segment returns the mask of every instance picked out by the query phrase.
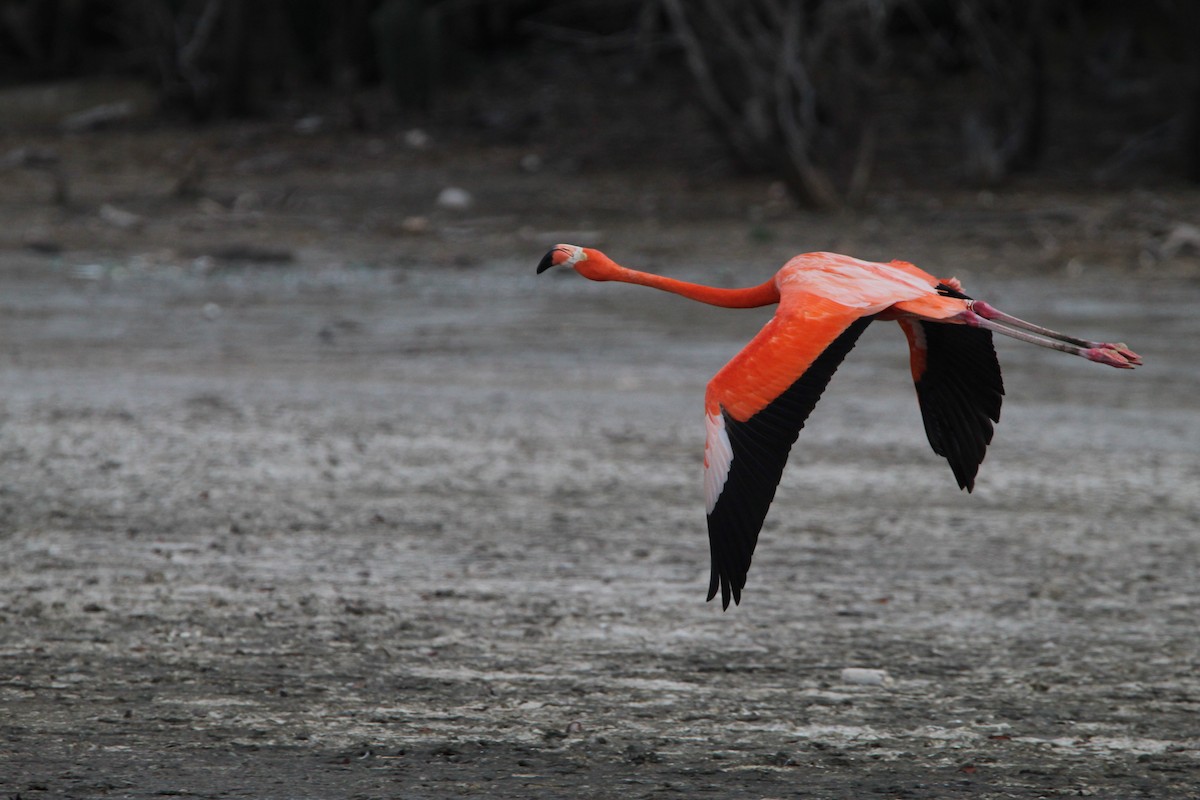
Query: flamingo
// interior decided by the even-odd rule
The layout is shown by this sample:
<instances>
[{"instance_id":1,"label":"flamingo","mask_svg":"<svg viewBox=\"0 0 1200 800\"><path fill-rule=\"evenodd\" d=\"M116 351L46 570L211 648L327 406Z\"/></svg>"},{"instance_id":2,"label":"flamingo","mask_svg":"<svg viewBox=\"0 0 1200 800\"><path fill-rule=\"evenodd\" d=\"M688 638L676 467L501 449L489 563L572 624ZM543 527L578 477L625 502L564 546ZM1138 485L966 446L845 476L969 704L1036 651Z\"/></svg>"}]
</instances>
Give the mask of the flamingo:
<instances>
[{"instance_id":1,"label":"flamingo","mask_svg":"<svg viewBox=\"0 0 1200 800\"><path fill-rule=\"evenodd\" d=\"M648 286L718 307L745 308L779 304L774 315L756 336L709 381L705 397L704 488L711 560L709 602L720 592L723 610L740 599L760 531L776 490L791 448L831 377L868 324L876 320L897 321L906 336L910 351L910 365L927 437L934 452L948 461L960 488L970 492L999 418L1004 388L992 340L993 332L1121 369L1131 369L1143 361L1123 343L1096 342L1068 336L1009 315L964 294L957 278L941 280L906 262L875 263L824 251L792 257L771 279L754 287L727 289L691 283L620 266L599 250L560 243L546 254L537 267L538 275L553 267L568 267L592 281L615 281Z\"/></svg>"}]
</instances>

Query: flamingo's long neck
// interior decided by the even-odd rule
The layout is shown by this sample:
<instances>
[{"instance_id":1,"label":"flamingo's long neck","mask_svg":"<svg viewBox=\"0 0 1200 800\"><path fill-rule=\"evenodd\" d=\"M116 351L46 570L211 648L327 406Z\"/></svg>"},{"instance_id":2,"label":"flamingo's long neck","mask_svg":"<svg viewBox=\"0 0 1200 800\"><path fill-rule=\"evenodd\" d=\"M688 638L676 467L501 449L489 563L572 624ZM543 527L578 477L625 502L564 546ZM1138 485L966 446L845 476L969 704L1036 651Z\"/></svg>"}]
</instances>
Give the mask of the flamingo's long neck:
<instances>
[{"instance_id":1,"label":"flamingo's long neck","mask_svg":"<svg viewBox=\"0 0 1200 800\"><path fill-rule=\"evenodd\" d=\"M576 264L576 270L585 277L598 281L616 281L646 286L669 292L710 305L729 308L748 308L769 305L779 302L780 295L773 278L757 286L731 289L714 287L684 281L622 267L597 251L589 251L589 258Z\"/></svg>"}]
</instances>

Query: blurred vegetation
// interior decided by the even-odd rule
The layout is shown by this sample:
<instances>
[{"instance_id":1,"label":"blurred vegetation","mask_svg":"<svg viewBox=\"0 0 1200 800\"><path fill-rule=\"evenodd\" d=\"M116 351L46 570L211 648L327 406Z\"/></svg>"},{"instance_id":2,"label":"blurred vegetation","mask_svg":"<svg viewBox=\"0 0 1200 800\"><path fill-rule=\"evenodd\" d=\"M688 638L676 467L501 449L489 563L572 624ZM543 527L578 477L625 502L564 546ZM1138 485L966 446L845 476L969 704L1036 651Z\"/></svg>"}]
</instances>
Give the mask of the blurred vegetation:
<instances>
[{"instance_id":1,"label":"blurred vegetation","mask_svg":"<svg viewBox=\"0 0 1200 800\"><path fill-rule=\"evenodd\" d=\"M1097 182L1132 169L1148 171L1158 179L1200 182L1200 6L1193 0L673 0L106 0L0 0L0 82L7 87L56 80L128 75L150 84L163 112L195 121L272 114L320 94L343 101L351 125L364 129L431 117L452 90L499 91L514 103L527 102L549 83L579 79L561 66L570 59L599 63L589 86L563 85L560 94L587 92L610 99L603 106L608 118L628 113L627 126L647 125L645 105L611 101L634 84L660 94L664 108L686 102L701 110L739 168L774 175L804 204L831 208L856 201L879 172L952 164L960 180L986 187L1021 173L1055 168L1072 159L1086 159L1085 173ZM544 135L553 116L534 107L521 115L535 132L542 114Z\"/></svg>"}]
</instances>

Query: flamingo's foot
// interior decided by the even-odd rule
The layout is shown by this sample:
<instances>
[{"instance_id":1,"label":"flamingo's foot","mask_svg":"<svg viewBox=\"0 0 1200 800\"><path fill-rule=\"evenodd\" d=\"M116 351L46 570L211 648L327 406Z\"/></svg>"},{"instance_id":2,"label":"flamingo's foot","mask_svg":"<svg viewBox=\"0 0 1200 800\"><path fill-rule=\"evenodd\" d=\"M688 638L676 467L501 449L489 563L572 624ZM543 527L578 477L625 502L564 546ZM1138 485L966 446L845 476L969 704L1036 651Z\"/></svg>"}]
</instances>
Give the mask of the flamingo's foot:
<instances>
[{"instance_id":1,"label":"flamingo's foot","mask_svg":"<svg viewBox=\"0 0 1200 800\"><path fill-rule=\"evenodd\" d=\"M1112 344L1105 343L1103 346L1114 351L1118 354L1126 359L1131 365L1139 365L1143 364L1141 356L1133 352L1124 342Z\"/></svg>"},{"instance_id":2,"label":"flamingo's foot","mask_svg":"<svg viewBox=\"0 0 1200 800\"><path fill-rule=\"evenodd\" d=\"M1115 344L1103 343L1099 346L1085 350L1082 355L1092 361L1123 369L1131 369L1142 363L1142 358L1122 343Z\"/></svg>"}]
</instances>

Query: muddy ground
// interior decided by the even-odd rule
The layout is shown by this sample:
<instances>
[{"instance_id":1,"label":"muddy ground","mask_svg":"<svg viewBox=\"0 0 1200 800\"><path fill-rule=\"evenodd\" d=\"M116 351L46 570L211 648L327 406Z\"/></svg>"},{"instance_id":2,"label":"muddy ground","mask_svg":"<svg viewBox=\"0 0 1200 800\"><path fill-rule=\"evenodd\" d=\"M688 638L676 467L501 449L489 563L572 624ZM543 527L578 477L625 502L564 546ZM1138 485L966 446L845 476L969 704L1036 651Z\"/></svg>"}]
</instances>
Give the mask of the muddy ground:
<instances>
[{"instance_id":1,"label":"muddy ground","mask_svg":"<svg viewBox=\"0 0 1200 800\"><path fill-rule=\"evenodd\" d=\"M1123 190L886 195L853 215L800 214L763 183L685 180L650 170L609 173L529 160L517 149L413 148L401 138L303 137L242 130L118 133L42 141L55 168L11 157L0 196L0 700L0 785L5 797L492 798L1200 797L1200 413L1200 330L1194 193ZM544 249L561 239L600 244L624 262L726 286L761 281L791 252L820 248L915 260L1007 310L1078 334L1123 337L1145 356L1146 367L1129 374L1002 340L1008 402L974 494L963 494L924 440L899 330L874 325L838 373L797 446L759 547L742 605L725 612L703 600L709 574L700 479L703 384L763 323L765 312L714 310L642 289L532 272ZM879 687L842 682L844 667L885 669L895 683ZM470 209L437 209L433 199L446 184L472 191ZM61 169L69 197L56 203L53 169Z\"/></svg>"}]
</instances>

